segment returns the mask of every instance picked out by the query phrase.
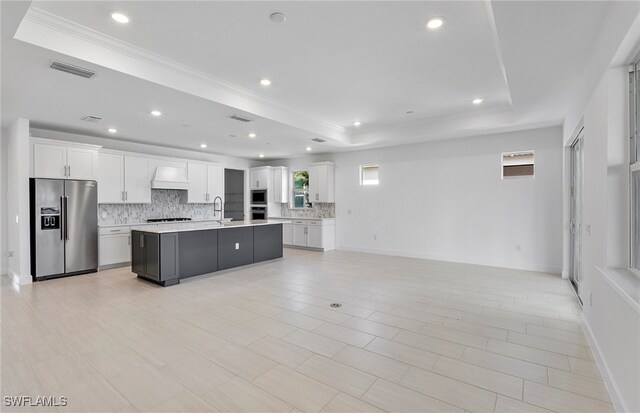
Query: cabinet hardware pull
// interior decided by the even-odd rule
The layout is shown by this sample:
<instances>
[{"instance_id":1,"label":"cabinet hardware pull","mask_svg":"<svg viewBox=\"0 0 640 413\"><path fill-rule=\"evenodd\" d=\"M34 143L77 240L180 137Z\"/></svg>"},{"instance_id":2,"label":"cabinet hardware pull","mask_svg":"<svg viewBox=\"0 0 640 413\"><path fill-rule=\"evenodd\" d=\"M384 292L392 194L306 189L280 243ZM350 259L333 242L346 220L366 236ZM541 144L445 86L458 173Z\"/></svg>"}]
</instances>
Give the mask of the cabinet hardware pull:
<instances>
[{"instance_id":1,"label":"cabinet hardware pull","mask_svg":"<svg viewBox=\"0 0 640 413\"><path fill-rule=\"evenodd\" d=\"M128 239L128 245L131 245L131 237L129 234Z\"/></svg>"},{"instance_id":2,"label":"cabinet hardware pull","mask_svg":"<svg viewBox=\"0 0 640 413\"><path fill-rule=\"evenodd\" d=\"M128 191L125 191L125 201L128 201Z\"/></svg>"},{"instance_id":3,"label":"cabinet hardware pull","mask_svg":"<svg viewBox=\"0 0 640 413\"><path fill-rule=\"evenodd\" d=\"M68 177L71 177L71 173L70 170L71 172L71 167L72 166L68 165Z\"/></svg>"},{"instance_id":4,"label":"cabinet hardware pull","mask_svg":"<svg viewBox=\"0 0 640 413\"><path fill-rule=\"evenodd\" d=\"M141 233L140 236L140 248L144 248L144 237Z\"/></svg>"}]
</instances>

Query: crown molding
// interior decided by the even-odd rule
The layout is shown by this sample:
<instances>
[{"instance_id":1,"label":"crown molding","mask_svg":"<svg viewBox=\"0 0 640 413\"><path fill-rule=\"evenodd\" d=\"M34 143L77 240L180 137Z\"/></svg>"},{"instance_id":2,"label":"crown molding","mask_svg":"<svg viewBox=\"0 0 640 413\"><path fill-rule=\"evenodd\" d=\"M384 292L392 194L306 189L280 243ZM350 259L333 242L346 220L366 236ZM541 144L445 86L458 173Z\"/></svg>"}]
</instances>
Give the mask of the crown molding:
<instances>
[{"instance_id":1,"label":"crown molding","mask_svg":"<svg viewBox=\"0 0 640 413\"><path fill-rule=\"evenodd\" d=\"M277 103L266 100L253 94L249 91L199 70L162 56L38 8L30 7L13 38L41 47L101 66L193 95L263 118L284 124L330 140L350 144L351 137L344 127L302 111L285 107Z\"/></svg>"}]
</instances>

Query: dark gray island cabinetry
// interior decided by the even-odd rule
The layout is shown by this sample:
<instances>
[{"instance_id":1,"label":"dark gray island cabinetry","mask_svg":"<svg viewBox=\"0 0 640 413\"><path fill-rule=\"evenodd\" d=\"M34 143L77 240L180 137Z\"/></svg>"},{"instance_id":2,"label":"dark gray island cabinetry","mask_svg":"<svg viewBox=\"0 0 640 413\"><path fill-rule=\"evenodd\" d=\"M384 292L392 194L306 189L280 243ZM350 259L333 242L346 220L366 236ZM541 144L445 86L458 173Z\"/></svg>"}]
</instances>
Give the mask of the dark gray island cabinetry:
<instances>
[{"instance_id":1,"label":"dark gray island cabinetry","mask_svg":"<svg viewBox=\"0 0 640 413\"><path fill-rule=\"evenodd\" d=\"M181 279L282 257L282 222L264 221L234 222L221 224L209 222L205 223L163 224L132 228L132 271L142 278L164 286L178 284Z\"/></svg>"}]
</instances>

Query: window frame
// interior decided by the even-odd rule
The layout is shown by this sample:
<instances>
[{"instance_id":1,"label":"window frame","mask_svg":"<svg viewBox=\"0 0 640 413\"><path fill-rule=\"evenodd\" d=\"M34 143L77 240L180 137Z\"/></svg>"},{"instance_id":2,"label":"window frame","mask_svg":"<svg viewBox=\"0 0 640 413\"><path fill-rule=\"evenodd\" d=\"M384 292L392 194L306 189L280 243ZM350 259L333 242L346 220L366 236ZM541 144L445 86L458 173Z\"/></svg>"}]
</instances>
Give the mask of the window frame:
<instances>
[{"instance_id":1,"label":"window frame","mask_svg":"<svg viewBox=\"0 0 640 413\"><path fill-rule=\"evenodd\" d=\"M523 179L535 179L536 173L535 150L523 150L519 151L502 152L500 155L500 172L502 180ZM505 176L504 173L504 169L505 165L504 161L506 156L515 155L519 155L521 154L531 154L533 157L532 166L533 164L533 174L529 175L525 175Z\"/></svg>"},{"instance_id":2,"label":"window frame","mask_svg":"<svg viewBox=\"0 0 640 413\"><path fill-rule=\"evenodd\" d=\"M311 201L309 191L309 184L307 180L307 189L295 189L295 174L301 172L306 172L308 181L309 179L309 170L302 169L298 170L293 170L290 175L291 183L291 198L290 209L303 210L309 210L313 209L313 204ZM295 207L295 202L296 194L302 194L310 202L304 202L304 206L300 207ZM305 206L308 204L310 206Z\"/></svg>"},{"instance_id":3,"label":"window frame","mask_svg":"<svg viewBox=\"0 0 640 413\"><path fill-rule=\"evenodd\" d=\"M639 89L640 77L640 56L637 56L632 64L629 65L629 136L630 140L629 165L629 265L628 269L638 277L640 277L640 253L636 255L636 232L637 226L636 221L640 220L640 216L635 216L636 203L640 201L640 194L635 193L634 174L640 173L640 131L640 93Z\"/></svg>"},{"instance_id":4,"label":"window frame","mask_svg":"<svg viewBox=\"0 0 640 413\"><path fill-rule=\"evenodd\" d=\"M380 184L379 174L380 172L380 165L378 164L368 163L370 164L361 164L359 167L359 182L360 186L379 186ZM374 166L377 170L377 174L378 178L376 182L374 183L364 183L364 170L368 168L374 168Z\"/></svg>"}]
</instances>

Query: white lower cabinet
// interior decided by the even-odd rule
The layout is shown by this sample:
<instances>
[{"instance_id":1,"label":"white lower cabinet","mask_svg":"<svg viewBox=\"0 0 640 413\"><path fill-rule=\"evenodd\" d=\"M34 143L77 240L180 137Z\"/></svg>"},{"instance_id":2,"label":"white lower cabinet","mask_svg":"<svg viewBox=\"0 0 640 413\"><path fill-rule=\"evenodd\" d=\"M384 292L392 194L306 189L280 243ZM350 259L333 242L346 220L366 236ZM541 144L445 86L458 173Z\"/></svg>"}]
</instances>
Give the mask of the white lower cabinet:
<instances>
[{"instance_id":1,"label":"white lower cabinet","mask_svg":"<svg viewBox=\"0 0 640 413\"><path fill-rule=\"evenodd\" d=\"M99 267L120 264L124 264L131 261L130 232L130 227L126 226L127 227L117 227L99 228Z\"/></svg>"},{"instance_id":2,"label":"white lower cabinet","mask_svg":"<svg viewBox=\"0 0 640 413\"><path fill-rule=\"evenodd\" d=\"M320 220L306 219L294 219L291 224L283 224L283 244L286 245L304 247L324 250L325 251L335 249L335 222L331 219Z\"/></svg>"},{"instance_id":3,"label":"white lower cabinet","mask_svg":"<svg viewBox=\"0 0 640 413\"><path fill-rule=\"evenodd\" d=\"M292 245L293 243L293 224L289 223L284 223L283 226L283 244L286 245Z\"/></svg>"}]
</instances>

